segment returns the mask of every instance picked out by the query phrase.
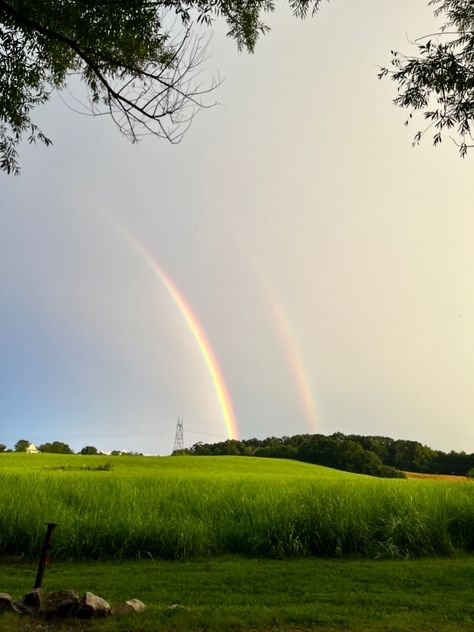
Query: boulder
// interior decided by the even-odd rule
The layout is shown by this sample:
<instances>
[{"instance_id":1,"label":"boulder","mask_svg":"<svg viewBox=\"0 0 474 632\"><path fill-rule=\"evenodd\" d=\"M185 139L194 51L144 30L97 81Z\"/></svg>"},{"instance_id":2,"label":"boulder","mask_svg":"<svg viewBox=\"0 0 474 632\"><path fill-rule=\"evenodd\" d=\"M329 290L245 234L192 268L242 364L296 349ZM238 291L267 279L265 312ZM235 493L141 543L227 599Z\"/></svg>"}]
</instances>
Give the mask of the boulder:
<instances>
[{"instance_id":1,"label":"boulder","mask_svg":"<svg viewBox=\"0 0 474 632\"><path fill-rule=\"evenodd\" d=\"M79 596L77 592L73 590L60 590L48 593L45 600L41 611L47 618L60 617L74 617L79 604Z\"/></svg>"},{"instance_id":2,"label":"boulder","mask_svg":"<svg viewBox=\"0 0 474 632\"><path fill-rule=\"evenodd\" d=\"M138 599L135 598L119 604L113 608L112 613L114 615L120 615L138 613L142 612L146 607L144 603Z\"/></svg>"},{"instance_id":3,"label":"boulder","mask_svg":"<svg viewBox=\"0 0 474 632\"><path fill-rule=\"evenodd\" d=\"M109 603L102 598L90 592L86 592L81 599L75 617L83 619L102 618L111 614L111 609Z\"/></svg>"},{"instance_id":4,"label":"boulder","mask_svg":"<svg viewBox=\"0 0 474 632\"><path fill-rule=\"evenodd\" d=\"M9 594L4 592L0 592L0 612L10 611L14 611L14 604L13 600Z\"/></svg>"},{"instance_id":5,"label":"boulder","mask_svg":"<svg viewBox=\"0 0 474 632\"><path fill-rule=\"evenodd\" d=\"M20 603L20 604L28 607L33 609L37 611L41 608L43 597L43 593L42 588L38 588L24 595Z\"/></svg>"},{"instance_id":6,"label":"boulder","mask_svg":"<svg viewBox=\"0 0 474 632\"><path fill-rule=\"evenodd\" d=\"M13 611L17 613L17 614L24 615L36 616L38 613L38 609L35 608L24 604L25 603L19 602L13 602Z\"/></svg>"}]
</instances>

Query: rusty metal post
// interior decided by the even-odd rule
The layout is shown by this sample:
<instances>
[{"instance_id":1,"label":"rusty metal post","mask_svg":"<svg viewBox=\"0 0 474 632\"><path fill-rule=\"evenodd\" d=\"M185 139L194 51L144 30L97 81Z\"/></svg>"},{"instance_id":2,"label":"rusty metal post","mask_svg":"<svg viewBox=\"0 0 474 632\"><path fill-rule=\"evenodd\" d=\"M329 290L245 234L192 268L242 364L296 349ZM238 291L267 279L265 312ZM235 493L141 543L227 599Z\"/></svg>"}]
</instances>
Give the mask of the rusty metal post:
<instances>
[{"instance_id":1,"label":"rusty metal post","mask_svg":"<svg viewBox=\"0 0 474 632\"><path fill-rule=\"evenodd\" d=\"M52 535L54 528L58 525L55 523L47 523L47 529L43 543L42 549L41 551L39 565L34 585L34 589L40 588L42 584L45 569L48 564L48 552L50 547Z\"/></svg>"}]
</instances>

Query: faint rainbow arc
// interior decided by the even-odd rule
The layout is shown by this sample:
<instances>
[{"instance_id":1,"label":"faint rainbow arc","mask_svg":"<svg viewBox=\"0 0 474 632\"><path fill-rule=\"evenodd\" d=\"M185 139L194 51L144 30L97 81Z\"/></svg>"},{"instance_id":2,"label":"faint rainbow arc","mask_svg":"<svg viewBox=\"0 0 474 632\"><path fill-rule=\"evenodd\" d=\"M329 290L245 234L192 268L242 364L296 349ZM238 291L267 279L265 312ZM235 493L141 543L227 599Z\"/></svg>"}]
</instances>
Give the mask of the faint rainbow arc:
<instances>
[{"instance_id":1,"label":"faint rainbow arc","mask_svg":"<svg viewBox=\"0 0 474 632\"><path fill-rule=\"evenodd\" d=\"M134 233L115 219L115 222L126 236L128 241L139 254L157 278L161 281L176 305L194 338L204 360L212 381L222 413L228 434L231 439L238 439L239 435L237 422L232 402L219 363L203 329L185 298L158 262Z\"/></svg>"},{"instance_id":2,"label":"faint rainbow arc","mask_svg":"<svg viewBox=\"0 0 474 632\"><path fill-rule=\"evenodd\" d=\"M311 430L317 430L317 409L302 359L294 341L288 321L269 288L266 284L261 281L270 310L285 351L296 386L300 396L305 415Z\"/></svg>"}]
</instances>

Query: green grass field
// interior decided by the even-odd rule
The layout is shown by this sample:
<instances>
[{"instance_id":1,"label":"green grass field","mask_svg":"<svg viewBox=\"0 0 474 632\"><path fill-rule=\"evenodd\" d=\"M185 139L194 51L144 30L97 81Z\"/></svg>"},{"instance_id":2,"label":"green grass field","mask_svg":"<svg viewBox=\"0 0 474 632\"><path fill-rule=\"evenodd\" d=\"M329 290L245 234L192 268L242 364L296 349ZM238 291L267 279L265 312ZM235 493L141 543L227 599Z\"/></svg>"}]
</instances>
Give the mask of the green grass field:
<instances>
[{"instance_id":1,"label":"green grass field","mask_svg":"<svg viewBox=\"0 0 474 632\"><path fill-rule=\"evenodd\" d=\"M312 629L321 632L471 632L474 628L474 606L472 599L474 580L474 557L466 557L409 561L365 560L331 560L312 557L288 560L250 559L238 555L204 560L95 562L54 562L46 572L44 583L46 591L72 587L81 593L89 589L114 604L136 596L148 605L144 613L135 617L112 618L88 623L77 621L51 623L12 615L0 615L0 629L4 632L70 632L145 632L170 631L194 632L254 631L293 632ZM17 599L30 589L34 581L36 566L22 561L2 561L0 590L8 590Z\"/></svg>"},{"instance_id":2,"label":"green grass field","mask_svg":"<svg viewBox=\"0 0 474 632\"><path fill-rule=\"evenodd\" d=\"M474 483L379 479L351 474L293 461L236 457L127 457L0 454L0 555L36 557L45 531L44 522L58 522L53 542L54 559L181 559L238 553L246 556L280 558L314 555L325 556L357 555L373 558L404 558L449 554L474 550ZM108 470L100 470L107 462L113 466Z\"/></svg>"}]
</instances>

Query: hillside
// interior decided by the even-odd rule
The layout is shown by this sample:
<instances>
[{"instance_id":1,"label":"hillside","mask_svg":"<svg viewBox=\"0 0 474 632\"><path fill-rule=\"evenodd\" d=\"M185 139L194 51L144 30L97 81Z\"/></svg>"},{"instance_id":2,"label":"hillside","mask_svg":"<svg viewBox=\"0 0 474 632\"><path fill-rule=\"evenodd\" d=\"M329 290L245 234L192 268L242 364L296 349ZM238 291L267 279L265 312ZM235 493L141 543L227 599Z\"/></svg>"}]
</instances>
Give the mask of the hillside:
<instances>
[{"instance_id":1,"label":"hillside","mask_svg":"<svg viewBox=\"0 0 474 632\"><path fill-rule=\"evenodd\" d=\"M43 538L45 521L60 524L54 536L54 554L55 558L94 559L180 558L205 557L233 553L262 557L284 557L313 555L340 556L357 554L369 557L407 557L450 554L457 550L471 550L474 524L474 486L470 483L382 479L348 473L290 460L231 457L122 457L34 454L1 454L0 462L0 554L36 556Z\"/></svg>"},{"instance_id":2,"label":"hillside","mask_svg":"<svg viewBox=\"0 0 474 632\"><path fill-rule=\"evenodd\" d=\"M299 479L339 478L343 477L350 478L355 475L331 468L285 459L260 459L256 457L250 457L244 460L231 456L190 458L162 457L110 456L106 455L94 456L47 454L3 453L0 457L0 468L2 472L37 474L67 473L104 474L108 472L97 468L110 465L110 473L113 478L117 477L146 476L169 478L216 478L253 479L258 480L277 477L281 479L295 478Z\"/></svg>"}]
</instances>

